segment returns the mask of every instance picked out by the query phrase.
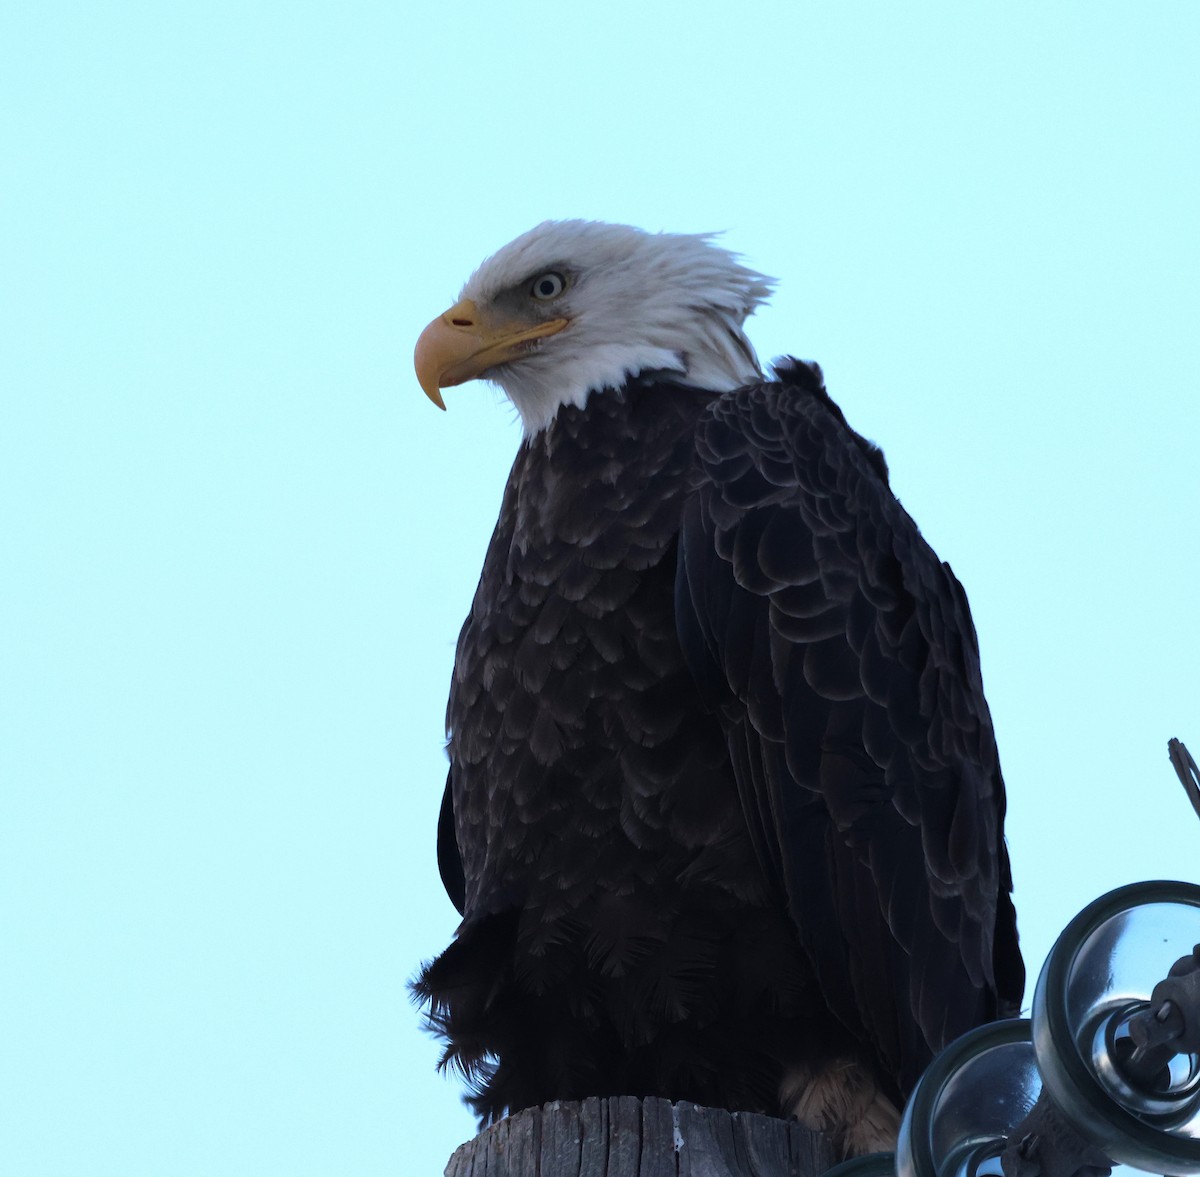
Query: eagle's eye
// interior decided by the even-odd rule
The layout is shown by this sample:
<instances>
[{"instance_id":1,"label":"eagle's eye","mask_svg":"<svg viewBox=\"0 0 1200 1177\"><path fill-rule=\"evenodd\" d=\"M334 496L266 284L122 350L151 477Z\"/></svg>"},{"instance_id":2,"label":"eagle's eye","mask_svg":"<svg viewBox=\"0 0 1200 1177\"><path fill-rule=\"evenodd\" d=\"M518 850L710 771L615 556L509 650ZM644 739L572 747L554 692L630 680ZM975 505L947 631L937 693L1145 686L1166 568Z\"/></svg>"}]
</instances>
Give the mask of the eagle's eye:
<instances>
[{"instance_id":1,"label":"eagle's eye","mask_svg":"<svg viewBox=\"0 0 1200 1177\"><path fill-rule=\"evenodd\" d=\"M566 282L562 275L555 272L548 272L535 278L531 284L530 293L535 299L546 301L556 298L565 290Z\"/></svg>"}]
</instances>

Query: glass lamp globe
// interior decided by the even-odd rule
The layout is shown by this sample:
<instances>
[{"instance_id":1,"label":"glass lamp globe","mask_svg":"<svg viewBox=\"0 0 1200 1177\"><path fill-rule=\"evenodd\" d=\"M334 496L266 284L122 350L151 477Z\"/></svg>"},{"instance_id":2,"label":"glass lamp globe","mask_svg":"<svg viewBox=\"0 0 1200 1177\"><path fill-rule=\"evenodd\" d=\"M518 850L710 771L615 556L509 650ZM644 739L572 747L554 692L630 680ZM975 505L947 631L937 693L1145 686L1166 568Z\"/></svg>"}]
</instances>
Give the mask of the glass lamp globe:
<instances>
[{"instance_id":1,"label":"glass lamp globe","mask_svg":"<svg viewBox=\"0 0 1200 1177\"><path fill-rule=\"evenodd\" d=\"M1002 1172L999 1162L1009 1132L1029 1113L1038 1097L1042 1085L1032 1045L1030 1022L1026 1019L1011 1019L982 1026L956 1039L938 1055L922 1075L904 1111L896 1153L897 1177L998 1177Z\"/></svg>"},{"instance_id":2,"label":"glass lamp globe","mask_svg":"<svg viewBox=\"0 0 1200 1177\"><path fill-rule=\"evenodd\" d=\"M1190 955L1200 939L1200 887L1181 882L1155 881L1124 886L1097 899L1070 921L1048 956L1036 986L1031 1019L1036 1058L1048 1094L1077 1129L1115 1160L1150 1172L1180 1176L1200 1175L1200 1058L1179 1053L1150 1080L1135 1076L1122 1062L1131 1050L1129 1020L1148 1007L1151 993L1179 958Z\"/></svg>"}]
</instances>

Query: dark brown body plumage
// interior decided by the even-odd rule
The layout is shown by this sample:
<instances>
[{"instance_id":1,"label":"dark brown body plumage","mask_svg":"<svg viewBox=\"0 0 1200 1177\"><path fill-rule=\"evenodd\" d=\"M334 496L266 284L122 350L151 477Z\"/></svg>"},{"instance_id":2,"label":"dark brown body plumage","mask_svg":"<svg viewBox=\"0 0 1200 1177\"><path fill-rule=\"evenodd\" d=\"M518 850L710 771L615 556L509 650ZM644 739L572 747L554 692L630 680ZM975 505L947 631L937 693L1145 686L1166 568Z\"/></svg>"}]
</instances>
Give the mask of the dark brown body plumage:
<instances>
[{"instance_id":1,"label":"dark brown body plumage","mask_svg":"<svg viewBox=\"0 0 1200 1177\"><path fill-rule=\"evenodd\" d=\"M459 649L448 711L450 773L438 843L443 879L465 917L454 942L416 982L483 1119L554 1099L630 1093L776 1113L787 1070L829 1058L858 1058L895 1100L905 1095L935 1049L973 1025L1016 1010L1023 982L1002 833L1003 789L963 590L888 490L882 456L847 427L810 366L792 365L779 382L716 396L645 377L568 409L520 448Z\"/></svg>"}]
</instances>

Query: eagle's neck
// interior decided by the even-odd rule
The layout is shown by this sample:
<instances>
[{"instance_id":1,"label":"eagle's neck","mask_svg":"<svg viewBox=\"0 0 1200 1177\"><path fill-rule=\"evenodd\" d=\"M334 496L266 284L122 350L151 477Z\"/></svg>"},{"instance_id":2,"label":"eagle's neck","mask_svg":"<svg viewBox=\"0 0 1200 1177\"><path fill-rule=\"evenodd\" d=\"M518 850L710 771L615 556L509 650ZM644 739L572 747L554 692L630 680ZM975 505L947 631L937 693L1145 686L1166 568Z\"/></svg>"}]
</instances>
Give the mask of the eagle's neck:
<instances>
[{"instance_id":1,"label":"eagle's neck","mask_svg":"<svg viewBox=\"0 0 1200 1177\"><path fill-rule=\"evenodd\" d=\"M730 391L763 378L755 351L741 327L740 315L719 306L693 308L668 322L642 321L614 327L606 323L603 334L583 317L553 339L542 350L492 370L487 377L500 386L519 412L526 437L531 438L547 428L565 407L583 408L594 394L611 394L648 373L663 373L681 386L718 392Z\"/></svg>"},{"instance_id":2,"label":"eagle's neck","mask_svg":"<svg viewBox=\"0 0 1200 1177\"><path fill-rule=\"evenodd\" d=\"M638 560L655 561L674 539L681 500L689 485L695 458L694 428L714 396L667 380L642 377L591 398L584 406L563 405L552 422L522 442L510 476L497 533L499 547L488 556L506 560L509 580L545 575L528 564L549 550L574 560L573 551L591 564L602 547L615 542L638 553ZM652 526L647 511L655 516Z\"/></svg>"}]
</instances>

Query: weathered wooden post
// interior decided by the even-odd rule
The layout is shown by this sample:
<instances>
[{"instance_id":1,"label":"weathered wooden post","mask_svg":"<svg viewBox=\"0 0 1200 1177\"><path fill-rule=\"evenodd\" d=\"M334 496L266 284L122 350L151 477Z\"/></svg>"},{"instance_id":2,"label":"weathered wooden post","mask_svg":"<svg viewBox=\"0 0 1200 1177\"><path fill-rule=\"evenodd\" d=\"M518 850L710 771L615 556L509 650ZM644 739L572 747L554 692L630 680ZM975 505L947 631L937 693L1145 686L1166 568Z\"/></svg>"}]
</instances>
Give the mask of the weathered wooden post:
<instances>
[{"instance_id":1,"label":"weathered wooden post","mask_svg":"<svg viewBox=\"0 0 1200 1177\"><path fill-rule=\"evenodd\" d=\"M444 1177L817 1177L836 1162L829 1138L807 1130L798 1123L750 1113L731 1112L657 1098L591 1098L580 1102L556 1102L522 1111L486 1129L453 1153Z\"/></svg>"}]
</instances>

